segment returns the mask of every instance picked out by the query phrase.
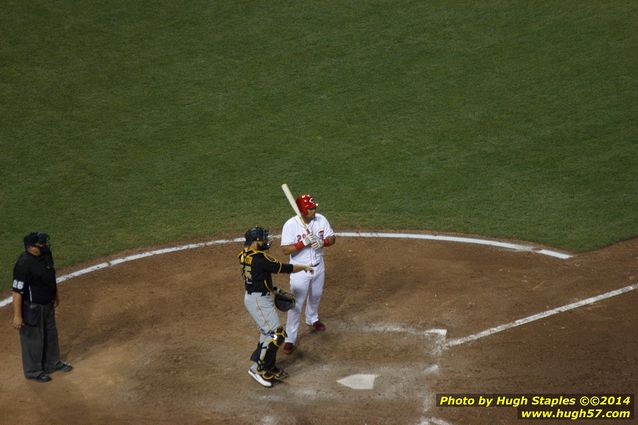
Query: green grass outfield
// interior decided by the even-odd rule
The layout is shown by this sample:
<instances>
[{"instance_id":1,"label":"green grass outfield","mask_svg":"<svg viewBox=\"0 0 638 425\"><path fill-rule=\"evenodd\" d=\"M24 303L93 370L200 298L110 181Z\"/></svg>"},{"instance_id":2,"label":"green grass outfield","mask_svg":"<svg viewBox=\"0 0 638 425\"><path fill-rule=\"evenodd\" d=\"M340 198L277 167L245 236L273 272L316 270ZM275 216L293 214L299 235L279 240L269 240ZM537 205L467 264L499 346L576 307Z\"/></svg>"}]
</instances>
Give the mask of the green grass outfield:
<instances>
[{"instance_id":1,"label":"green grass outfield","mask_svg":"<svg viewBox=\"0 0 638 425\"><path fill-rule=\"evenodd\" d=\"M3 1L0 21L0 288L7 288L24 233L43 229L52 235L59 267L130 248L223 234L241 235L248 226L259 224L279 229L291 212L279 186L286 181L295 192L312 192L337 229L422 229L534 241L573 251L589 250L638 235L638 7L637 1L273 1Z\"/></svg>"}]
</instances>

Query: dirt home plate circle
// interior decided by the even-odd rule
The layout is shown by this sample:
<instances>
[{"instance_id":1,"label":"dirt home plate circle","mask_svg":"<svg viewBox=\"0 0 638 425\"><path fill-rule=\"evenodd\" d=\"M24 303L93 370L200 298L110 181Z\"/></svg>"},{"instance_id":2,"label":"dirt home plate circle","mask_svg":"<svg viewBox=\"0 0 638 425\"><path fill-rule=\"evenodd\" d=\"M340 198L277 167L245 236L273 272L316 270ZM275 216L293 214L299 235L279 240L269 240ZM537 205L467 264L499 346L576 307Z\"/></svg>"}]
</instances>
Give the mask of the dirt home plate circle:
<instances>
[{"instance_id":1,"label":"dirt home plate circle","mask_svg":"<svg viewBox=\"0 0 638 425\"><path fill-rule=\"evenodd\" d=\"M0 351L7 366L0 370L2 423L108 424L130 422L145 424L199 423L208 424L376 424L395 423L421 425L495 424L516 422L515 407L491 409L478 406L436 406L437 394L480 394L591 393L601 391L631 392L636 375L636 342L627 338L638 324L635 309L638 275L632 267L638 254L638 241L631 240L594 252L575 255L531 244L460 236L417 233L339 232L339 241L327 254L329 271L320 313L328 328L324 333L301 326L295 352L279 359L290 376L283 384L263 389L245 373L257 337L242 304L243 290L236 260L243 238L208 241L114 256L95 263L70 267L59 272L65 303L57 310L63 356L75 365L75 370L38 387L27 385L21 375L18 337L5 331ZM10 321L9 301L2 300L4 320ZM24 409L12 401L20 400L38 408ZM276 283L286 290L289 282L277 276ZM270 254L284 259L275 247Z\"/></svg>"}]
</instances>

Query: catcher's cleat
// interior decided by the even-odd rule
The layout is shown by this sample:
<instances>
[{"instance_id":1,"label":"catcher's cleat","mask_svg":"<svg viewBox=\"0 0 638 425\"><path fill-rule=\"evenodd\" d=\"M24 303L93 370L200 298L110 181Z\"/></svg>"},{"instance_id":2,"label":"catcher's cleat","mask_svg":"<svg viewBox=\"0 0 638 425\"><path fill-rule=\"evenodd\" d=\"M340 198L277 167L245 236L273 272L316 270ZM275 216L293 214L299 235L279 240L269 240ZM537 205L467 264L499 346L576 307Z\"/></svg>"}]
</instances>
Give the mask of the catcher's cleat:
<instances>
[{"instance_id":1,"label":"catcher's cleat","mask_svg":"<svg viewBox=\"0 0 638 425\"><path fill-rule=\"evenodd\" d=\"M260 372L249 369L248 372L251 377L261 385L267 388L273 387L272 386L272 382L264 376L264 373L260 373Z\"/></svg>"},{"instance_id":2,"label":"catcher's cleat","mask_svg":"<svg viewBox=\"0 0 638 425\"><path fill-rule=\"evenodd\" d=\"M271 379L279 380L277 381L282 381L288 378L289 374L285 371L282 369L275 366L269 372L274 377Z\"/></svg>"}]
</instances>

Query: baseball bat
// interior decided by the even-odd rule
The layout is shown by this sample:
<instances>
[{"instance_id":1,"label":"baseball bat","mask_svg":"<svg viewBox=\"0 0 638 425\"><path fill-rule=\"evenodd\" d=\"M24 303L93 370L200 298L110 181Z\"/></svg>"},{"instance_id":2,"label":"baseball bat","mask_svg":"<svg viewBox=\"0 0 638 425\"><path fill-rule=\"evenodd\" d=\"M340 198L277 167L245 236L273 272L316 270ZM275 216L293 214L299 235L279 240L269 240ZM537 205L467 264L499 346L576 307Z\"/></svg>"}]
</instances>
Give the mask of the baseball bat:
<instances>
[{"instance_id":1,"label":"baseball bat","mask_svg":"<svg viewBox=\"0 0 638 425\"><path fill-rule=\"evenodd\" d=\"M310 232L306 223L303 219L303 218L294 198L287 184L285 183L281 185L281 187L288 201L298 217L307 232L310 233Z\"/></svg>"}]
</instances>

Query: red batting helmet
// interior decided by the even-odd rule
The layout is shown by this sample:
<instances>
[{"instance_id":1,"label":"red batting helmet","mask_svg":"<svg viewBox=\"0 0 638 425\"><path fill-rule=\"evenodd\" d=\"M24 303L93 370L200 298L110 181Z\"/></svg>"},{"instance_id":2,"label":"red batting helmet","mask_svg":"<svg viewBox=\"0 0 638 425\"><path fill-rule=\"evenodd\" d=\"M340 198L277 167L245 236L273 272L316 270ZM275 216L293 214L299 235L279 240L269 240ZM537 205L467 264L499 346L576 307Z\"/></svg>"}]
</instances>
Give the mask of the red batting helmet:
<instances>
[{"instance_id":1,"label":"red batting helmet","mask_svg":"<svg viewBox=\"0 0 638 425\"><path fill-rule=\"evenodd\" d=\"M308 215L308 209L313 209L319 206L319 204L315 202L313 197L309 194L305 194L300 196L296 199L296 203L302 215Z\"/></svg>"}]
</instances>

